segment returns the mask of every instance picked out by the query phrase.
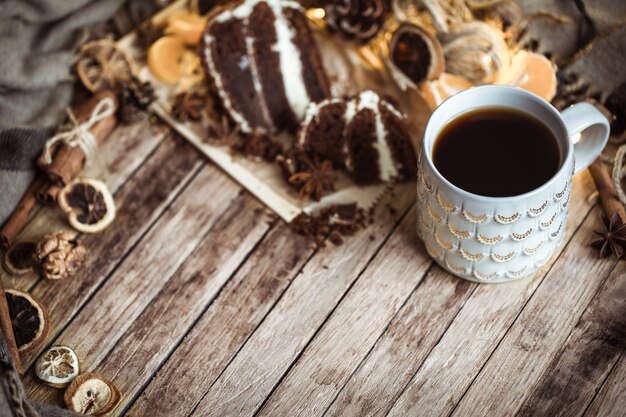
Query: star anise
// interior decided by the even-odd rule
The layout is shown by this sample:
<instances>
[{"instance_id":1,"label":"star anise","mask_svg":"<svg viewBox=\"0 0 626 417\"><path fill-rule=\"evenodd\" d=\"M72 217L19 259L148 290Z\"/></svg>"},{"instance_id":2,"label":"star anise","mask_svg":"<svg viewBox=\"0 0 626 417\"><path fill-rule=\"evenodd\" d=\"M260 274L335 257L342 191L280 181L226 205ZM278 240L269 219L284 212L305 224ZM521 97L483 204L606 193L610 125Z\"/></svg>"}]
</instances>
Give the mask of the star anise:
<instances>
[{"instance_id":1,"label":"star anise","mask_svg":"<svg viewBox=\"0 0 626 417\"><path fill-rule=\"evenodd\" d=\"M605 227L602 231L595 231L595 233L602 237L591 243L592 247L600 250L600 256L604 258L614 255L618 258L623 257L626 250L626 225L622 220L619 214L615 213L610 220L610 222L606 216L601 217Z\"/></svg>"},{"instance_id":2,"label":"star anise","mask_svg":"<svg viewBox=\"0 0 626 417\"><path fill-rule=\"evenodd\" d=\"M172 110L172 116L181 123L187 122L188 120L195 121L201 120L202 112L206 107L206 97L196 92L184 92L176 95Z\"/></svg>"},{"instance_id":3,"label":"star anise","mask_svg":"<svg viewBox=\"0 0 626 417\"><path fill-rule=\"evenodd\" d=\"M318 201L320 200L325 190L333 191L336 175L333 169L331 161L327 160L320 163L317 160L313 161L306 159L304 161L304 169L300 172L296 173L289 177L288 182L295 185L300 185L299 195L302 200L306 197L311 197Z\"/></svg>"},{"instance_id":4,"label":"star anise","mask_svg":"<svg viewBox=\"0 0 626 417\"><path fill-rule=\"evenodd\" d=\"M234 148L239 148L242 143L239 126L233 126L232 124L226 115L222 115L218 121L212 121L209 126L208 133L206 141L212 145L221 146L228 146Z\"/></svg>"}]
</instances>

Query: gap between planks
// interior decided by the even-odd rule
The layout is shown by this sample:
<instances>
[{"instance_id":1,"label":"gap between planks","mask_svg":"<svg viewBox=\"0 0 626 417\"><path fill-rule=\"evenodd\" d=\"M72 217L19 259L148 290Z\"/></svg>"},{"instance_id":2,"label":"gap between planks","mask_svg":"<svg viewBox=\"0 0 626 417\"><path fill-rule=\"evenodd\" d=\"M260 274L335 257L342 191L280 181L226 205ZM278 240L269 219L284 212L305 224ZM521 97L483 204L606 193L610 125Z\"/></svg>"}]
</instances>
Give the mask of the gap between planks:
<instances>
[{"instance_id":1,"label":"gap between planks","mask_svg":"<svg viewBox=\"0 0 626 417\"><path fill-rule=\"evenodd\" d=\"M330 402L326 408L330 408L342 389L342 384L346 384L348 379L352 379L354 377L342 378L336 377L322 383L315 382L325 374L343 372L345 363L352 358L340 356L340 360L334 361L333 357L337 356L336 352L332 351L321 358L316 358L319 354L322 348L317 348L317 355L310 355L313 359L306 361L311 357L305 357L303 363L296 364L295 369L305 369L300 374L291 378L294 382L290 383L291 389L278 387L277 391L279 399L269 399L269 403L273 402L271 407L266 405L267 409L260 412L261 415L282 415L289 411L293 415L316 415L317 409L320 408L324 409L325 405L319 403L325 401L324 395L329 396ZM454 296L444 302L442 301L439 306L435 305L429 306L428 299L441 290L445 293L446 287L438 288L429 282L432 291L424 293L425 303L436 313L429 316L433 318L434 324L441 324L433 317L437 313L444 315L449 312L450 309L463 307L465 299L471 295L475 287L473 284L468 284L460 293L453 291ZM385 399L388 405L388 398L399 395L397 392L393 393L380 394L376 399L369 401L360 408L351 408L348 413L344 408L341 413L336 410L332 411L337 415L371 415L372 409L385 403ZM379 395L381 389L385 389L388 384L388 379L394 379L396 374L393 372L382 372L385 376L385 380L377 380L369 375L358 378L359 382L352 384L358 389L369 383L372 390L377 390ZM328 332L332 332L336 335L339 335L351 332L351 327L355 325L349 320L345 317L336 319L337 326ZM440 278L448 278L448 288L454 288L455 284L467 282L451 277L436 266L435 274L439 273ZM351 354L365 350L365 356L369 355L367 348L360 348L363 344L364 340L359 338L358 341L353 341L350 346ZM375 320L375 316L379 314L379 310L367 308L363 314L370 318L368 320ZM438 340L437 335L430 334L426 331L431 329L419 327L420 322L415 321L415 326L425 332L427 337L433 336L434 340ZM325 346L336 345L337 339L335 338L326 337L326 342L320 345ZM412 331L411 327L404 327L402 334L411 335ZM357 394L353 396L348 396L347 402L352 405ZM333 363L335 369L325 369L324 366L330 366L329 362ZM568 232L570 237L574 234L575 229L570 228ZM440 311L436 309L442 305L450 307ZM313 341L307 349L316 346L316 341ZM324 390L330 389L331 393L325 395ZM357 357L357 367L362 365ZM443 333L447 326L444 324L441 331ZM425 354L421 357L426 357L429 351L427 348ZM336 390L337 394L333 397L332 390ZM581 219L573 217L574 222L579 221ZM316 390L307 395L309 389ZM288 376L285 380L289 383L290 377ZM452 311L452 320L456 314ZM340 388L331 388L337 384ZM402 369L395 369L402 374ZM401 392L403 384L399 383ZM410 274L410 268L413 264L408 264ZM383 405L382 413L386 412ZM410 378L410 373L404 376ZM383 333L387 331L383 326ZM301 398L305 392L305 399ZM580 207L580 198L577 207ZM427 284L423 283L420 289ZM359 335L357 331L353 336ZM453 305L458 301L458 306ZM344 323L352 323L351 326ZM406 352L409 355L413 352ZM307 397L310 401L306 402ZM370 316L366 315L371 312ZM321 371L317 372L320 367ZM457 294L462 296L457 297ZM375 343L378 343L379 338ZM344 371L349 372L349 369Z\"/></svg>"},{"instance_id":2,"label":"gap between planks","mask_svg":"<svg viewBox=\"0 0 626 417\"><path fill-rule=\"evenodd\" d=\"M111 135L110 141L106 141L99 149L99 158L84 169L80 176L97 178L103 181L108 187L112 194L118 192L143 164L148 159L154 154L166 137L171 136L171 130L164 124L152 125L145 121L136 125L118 127ZM46 233L61 230L72 230L67 223L65 216L55 204L40 206L30 219L18 236L17 241L37 241ZM4 281L6 286L24 291L31 291L38 282L42 279L38 273L33 273L25 276L13 277L0 268L0 275Z\"/></svg>"},{"instance_id":3,"label":"gap between planks","mask_svg":"<svg viewBox=\"0 0 626 417\"><path fill-rule=\"evenodd\" d=\"M600 390L626 348L626 279L626 263L620 262L605 280L584 310L583 314L537 382L516 414L524 416L572 416L581 415L591 404L597 391Z\"/></svg>"},{"instance_id":4,"label":"gap between planks","mask_svg":"<svg viewBox=\"0 0 626 417\"><path fill-rule=\"evenodd\" d=\"M126 256L152 227L166 208L171 204L172 200L197 173L204 162L194 149L182 141L171 139L159 146L153 157L145 163L137 176L130 180L117 196L118 211L116 222L105 231L97 235L85 235L81 240L88 252L87 260L75 277L54 282L46 281L34 288L32 294L46 306L49 314L51 328L48 346L56 337L80 311L86 302L90 300L108 278L117 268L120 259L126 259ZM43 347L28 355L26 363L32 364ZM142 186L142 179L154 180ZM103 252L107 256L100 256Z\"/></svg>"},{"instance_id":5,"label":"gap between planks","mask_svg":"<svg viewBox=\"0 0 626 417\"><path fill-rule=\"evenodd\" d=\"M84 370L92 369L89 364L99 362L105 353L103 348L108 344L114 343L119 337L132 323L134 314L138 314L152 299L151 295L159 290L158 282L166 282L168 277L195 247L198 241L211 226L218 215L241 190L228 177L224 176L215 166L200 164L200 169L180 191L172 194L176 197L133 249L132 256L127 256L99 287L97 296L92 296L54 342L73 346L79 357L85 360ZM206 201L206 196L211 186L219 187L229 184L219 195ZM36 388L44 386L36 386L32 398L40 398ZM193 155L200 157L192 148Z\"/></svg>"},{"instance_id":6,"label":"gap between planks","mask_svg":"<svg viewBox=\"0 0 626 417\"><path fill-rule=\"evenodd\" d=\"M129 411L129 415L144 415L148 412L152 415L185 416L192 412L195 404L202 404L202 400L210 389L225 376L224 370L232 369L258 337L259 333L264 331L280 309L285 303L296 308L297 304L289 304L297 288L313 284L318 289L326 288L318 272L326 271L320 262L325 260L328 265L341 260L341 268L339 272L348 276L340 278L330 270L322 275L327 275L331 282L335 277L340 285L348 284L353 278L355 273L370 257L370 253L383 241L396 221L393 217L382 204L378 211L383 213L375 224L346 240L343 245L318 251L304 264L300 263L284 278L285 271L277 282L265 273L256 273L245 266L242 274L229 282L224 290L159 372ZM264 263L275 262L266 251L252 255L266 258ZM403 193L398 204L408 207L410 197ZM205 358L212 358L203 368L193 366ZM356 251L368 250L359 258L348 256ZM316 330L317 325L307 323L307 332ZM166 391L169 399L166 403L158 400ZM374 243L368 240L367 233L373 234ZM311 294L309 300L322 301ZM246 381L246 376L236 376L238 380ZM233 310L233 304L239 304L238 309ZM304 330L299 328L287 327L293 330ZM217 342L212 341L219 336L221 340ZM208 347L203 340L210 340ZM332 302L331 307L337 303Z\"/></svg>"}]
</instances>

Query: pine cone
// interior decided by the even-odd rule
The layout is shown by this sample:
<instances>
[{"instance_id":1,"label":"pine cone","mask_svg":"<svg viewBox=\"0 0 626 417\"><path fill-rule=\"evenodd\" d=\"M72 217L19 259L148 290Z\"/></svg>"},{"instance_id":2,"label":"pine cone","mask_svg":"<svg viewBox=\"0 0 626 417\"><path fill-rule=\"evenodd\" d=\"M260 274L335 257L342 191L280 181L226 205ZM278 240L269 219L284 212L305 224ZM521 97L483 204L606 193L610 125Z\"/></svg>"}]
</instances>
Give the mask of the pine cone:
<instances>
[{"instance_id":1,"label":"pine cone","mask_svg":"<svg viewBox=\"0 0 626 417\"><path fill-rule=\"evenodd\" d=\"M345 39L361 45L366 43L371 39L379 32L383 25L387 8L387 0L328 0L324 8L326 22L330 31L338 33Z\"/></svg>"},{"instance_id":2,"label":"pine cone","mask_svg":"<svg viewBox=\"0 0 626 417\"><path fill-rule=\"evenodd\" d=\"M44 278L54 280L62 279L73 275L82 263L86 252L84 247L79 245L74 239L74 234L67 232L59 232L46 235L37 245L35 256L36 261L41 264L42 272Z\"/></svg>"},{"instance_id":3,"label":"pine cone","mask_svg":"<svg viewBox=\"0 0 626 417\"><path fill-rule=\"evenodd\" d=\"M150 82L143 82L135 76L133 76L130 82L122 89L121 94L119 114L123 122L128 123L136 122L141 120L148 114L148 108L156 98L156 95L153 87Z\"/></svg>"}]
</instances>

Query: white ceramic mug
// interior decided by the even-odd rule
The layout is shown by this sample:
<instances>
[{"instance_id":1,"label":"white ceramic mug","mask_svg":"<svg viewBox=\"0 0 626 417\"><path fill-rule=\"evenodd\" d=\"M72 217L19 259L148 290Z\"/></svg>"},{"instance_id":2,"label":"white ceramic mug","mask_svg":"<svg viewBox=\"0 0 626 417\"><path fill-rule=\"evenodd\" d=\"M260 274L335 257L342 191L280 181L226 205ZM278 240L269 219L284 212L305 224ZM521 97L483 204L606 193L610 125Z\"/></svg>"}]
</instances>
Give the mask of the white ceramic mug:
<instances>
[{"instance_id":1,"label":"white ceramic mug","mask_svg":"<svg viewBox=\"0 0 626 417\"><path fill-rule=\"evenodd\" d=\"M562 242L570 195L573 175L583 170L595 160L606 144L609 133L609 122L596 108L587 103L575 104L560 113L546 101L534 94L515 87L488 85L468 89L449 98L434 111L427 124L418 158L417 209L417 230L429 254L445 269L456 276L481 283L506 282L529 275L547 263ZM434 166L432 155L434 143L443 127L463 113L486 107L499 107L510 108L530 114L541 121L553 132L559 143L561 154L560 169L550 180L532 191L512 197L490 197L478 195L462 190L445 179Z\"/></svg>"}]
</instances>

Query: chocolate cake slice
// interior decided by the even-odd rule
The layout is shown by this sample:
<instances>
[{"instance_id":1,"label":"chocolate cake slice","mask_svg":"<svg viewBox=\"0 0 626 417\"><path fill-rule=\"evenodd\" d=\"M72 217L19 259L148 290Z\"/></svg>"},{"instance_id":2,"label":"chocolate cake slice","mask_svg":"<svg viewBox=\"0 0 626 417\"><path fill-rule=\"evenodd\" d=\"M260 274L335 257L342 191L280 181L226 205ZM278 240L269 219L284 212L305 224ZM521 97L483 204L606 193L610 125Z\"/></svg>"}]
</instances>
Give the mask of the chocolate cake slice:
<instances>
[{"instance_id":1,"label":"chocolate cake slice","mask_svg":"<svg viewBox=\"0 0 626 417\"><path fill-rule=\"evenodd\" d=\"M336 167L344 168L356 184L370 184L383 181L400 180L410 180L415 178L417 168L416 155L405 122L405 116L389 101L380 97L377 93L367 90L347 99L328 99L316 104L310 104L297 137L297 145L308 153L333 162Z\"/></svg>"},{"instance_id":2,"label":"chocolate cake slice","mask_svg":"<svg viewBox=\"0 0 626 417\"><path fill-rule=\"evenodd\" d=\"M288 0L245 0L227 6L217 11L210 17L202 39L201 53L212 90L226 112L240 128L241 132L261 134L273 133L283 130L295 131L310 102L318 102L330 97L330 85L316 44L301 7L297 2Z\"/></svg>"}]
</instances>

